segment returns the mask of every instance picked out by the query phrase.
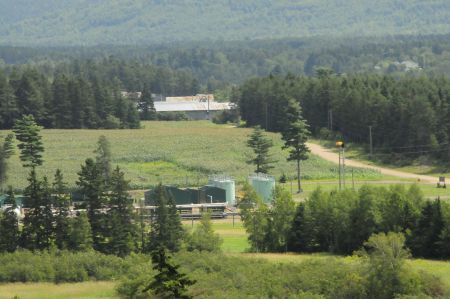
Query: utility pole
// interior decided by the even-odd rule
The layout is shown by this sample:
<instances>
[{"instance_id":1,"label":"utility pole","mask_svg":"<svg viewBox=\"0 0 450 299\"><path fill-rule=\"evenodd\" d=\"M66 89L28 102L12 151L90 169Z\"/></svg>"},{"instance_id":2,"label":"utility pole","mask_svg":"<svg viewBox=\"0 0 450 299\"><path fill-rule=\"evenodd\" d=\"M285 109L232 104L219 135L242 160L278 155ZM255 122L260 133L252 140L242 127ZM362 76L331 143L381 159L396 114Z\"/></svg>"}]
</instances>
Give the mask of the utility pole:
<instances>
[{"instance_id":1,"label":"utility pole","mask_svg":"<svg viewBox=\"0 0 450 299\"><path fill-rule=\"evenodd\" d=\"M369 133L370 149L370 156L372 159L373 153L373 147L372 132L372 126L369 126Z\"/></svg>"},{"instance_id":2,"label":"utility pole","mask_svg":"<svg viewBox=\"0 0 450 299\"><path fill-rule=\"evenodd\" d=\"M342 188L342 185L345 189L345 149L344 151L345 145L343 141L337 141L336 144L339 150L339 190L343 189Z\"/></svg>"}]
</instances>

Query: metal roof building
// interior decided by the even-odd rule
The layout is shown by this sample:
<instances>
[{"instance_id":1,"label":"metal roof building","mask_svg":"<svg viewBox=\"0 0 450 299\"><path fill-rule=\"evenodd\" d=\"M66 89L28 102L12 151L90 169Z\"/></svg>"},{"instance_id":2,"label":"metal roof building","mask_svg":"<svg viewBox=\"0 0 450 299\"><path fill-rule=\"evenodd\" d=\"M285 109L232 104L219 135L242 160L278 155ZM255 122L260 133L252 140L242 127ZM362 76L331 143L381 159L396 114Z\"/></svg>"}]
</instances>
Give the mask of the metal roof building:
<instances>
[{"instance_id":1,"label":"metal roof building","mask_svg":"<svg viewBox=\"0 0 450 299\"><path fill-rule=\"evenodd\" d=\"M232 104L227 102L216 102L212 101L200 102L195 101L175 102L166 102L154 102L154 105L157 112L184 112L190 119L199 120L206 119L210 119L214 114L224 110L228 110L232 109Z\"/></svg>"}]
</instances>

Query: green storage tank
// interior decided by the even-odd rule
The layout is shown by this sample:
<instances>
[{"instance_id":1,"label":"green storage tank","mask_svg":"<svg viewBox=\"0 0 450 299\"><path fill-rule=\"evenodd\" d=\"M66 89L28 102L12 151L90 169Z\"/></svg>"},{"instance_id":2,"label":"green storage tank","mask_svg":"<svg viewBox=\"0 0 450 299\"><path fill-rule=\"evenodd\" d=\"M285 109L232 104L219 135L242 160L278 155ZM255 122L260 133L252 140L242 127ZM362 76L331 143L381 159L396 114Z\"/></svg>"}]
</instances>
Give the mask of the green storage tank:
<instances>
[{"instance_id":1,"label":"green storage tank","mask_svg":"<svg viewBox=\"0 0 450 299\"><path fill-rule=\"evenodd\" d=\"M275 178L272 176L265 174L259 173L257 174L253 174L249 176L249 182L250 184L255 190L263 199L266 203L270 203L273 199L273 192L275 188Z\"/></svg>"},{"instance_id":2,"label":"green storage tank","mask_svg":"<svg viewBox=\"0 0 450 299\"><path fill-rule=\"evenodd\" d=\"M234 205L235 203L235 182L233 178L226 176L213 176L209 178L209 180L208 185L223 189L226 193L226 201L228 205Z\"/></svg>"}]
</instances>

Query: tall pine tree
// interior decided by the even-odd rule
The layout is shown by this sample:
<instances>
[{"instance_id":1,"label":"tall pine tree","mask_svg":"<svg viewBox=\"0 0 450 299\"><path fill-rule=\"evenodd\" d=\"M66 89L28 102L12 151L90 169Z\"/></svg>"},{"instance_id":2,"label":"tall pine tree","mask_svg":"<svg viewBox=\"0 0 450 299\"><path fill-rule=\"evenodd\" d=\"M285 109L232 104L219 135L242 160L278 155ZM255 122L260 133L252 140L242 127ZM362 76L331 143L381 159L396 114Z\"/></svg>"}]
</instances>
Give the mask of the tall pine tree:
<instances>
[{"instance_id":1,"label":"tall pine tree","mask_svg":"<svg viewBox=\"0 0 450 299\"><path fill-rule=\"evenodd\" d=\"M281 133L284 144L283 149L289 149L289 155L287 159L289 161L296 161L297 165L297 170L298 192L301 192L301 174L300 161L308 159L309 150L306 144L307 139L310 134L307 123L303 118L300 106L294 99L290 99L286 108L283 129Z\"/></svg>"},{"instance_id":2,"label":"tall pine tree","mask_svg":"<svg viewBox=\"0 0 450 299\"><path fill-rule=\"evenodd\" d=\"M131 253L135 248L137 228L133 222L134 215L133 210L133 200L126 191L129 189L129 182L125 180L123 173L118 166L113 172L111 178L110 206L111 207L108 213L111 233L108 245L110 253L123 257Z\"/></svg>"}]
</instances>

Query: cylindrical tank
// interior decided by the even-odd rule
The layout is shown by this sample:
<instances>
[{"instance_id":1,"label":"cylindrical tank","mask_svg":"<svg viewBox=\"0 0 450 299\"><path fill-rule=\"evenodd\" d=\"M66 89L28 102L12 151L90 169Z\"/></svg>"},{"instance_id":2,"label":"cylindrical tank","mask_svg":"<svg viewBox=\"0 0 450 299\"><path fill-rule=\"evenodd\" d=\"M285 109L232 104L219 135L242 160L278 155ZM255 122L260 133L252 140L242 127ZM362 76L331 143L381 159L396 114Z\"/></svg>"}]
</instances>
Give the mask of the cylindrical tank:
<instances>
[{"instance_id":1,"label":"cylindrical tank","mask_svg":"<svg viewBox=\"0 0 450 299\"><path fill-rule=\"evenodd\" d=\"M228 205L234 205L235 203L235 182L233 178L225 176L213 176L209 178L209 180L208 185L223 189L226 191L226 201Z\"/></svg>"},{"instance_id":2,"label":"cylindrical tank","mask_svg":"<svg viewBox=\"0 0 450 299\"><path fill-rule=\"evenodd\" d=\"M259 173L257 174L253 174L249 176L249 183L262 198L267 203L271 202L273 198L273 192L275 188L275 178L272 176L265 174Z\"/></svg>"}]
</instances>

